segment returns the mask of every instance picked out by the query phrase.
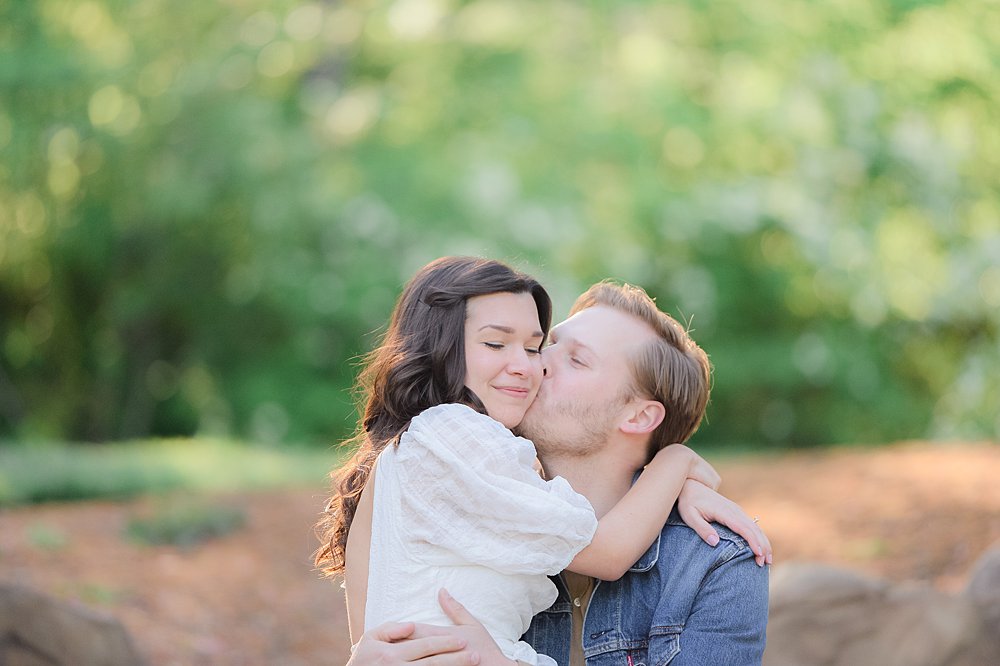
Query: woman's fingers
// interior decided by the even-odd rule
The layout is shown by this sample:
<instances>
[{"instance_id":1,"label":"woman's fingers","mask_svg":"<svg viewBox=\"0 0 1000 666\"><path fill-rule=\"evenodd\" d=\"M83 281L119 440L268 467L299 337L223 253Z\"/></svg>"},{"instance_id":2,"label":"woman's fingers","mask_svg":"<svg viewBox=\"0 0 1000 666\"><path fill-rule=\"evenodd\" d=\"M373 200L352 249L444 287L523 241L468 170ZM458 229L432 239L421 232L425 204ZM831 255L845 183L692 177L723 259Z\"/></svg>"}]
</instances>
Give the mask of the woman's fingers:
<instances>
[{"instance_id":1,"label":"woman's fingers","mask_svg":"<svg viewBox=\"0 0 1000 666\"><path fill-rule=\"evenodd\" d=\"M718 542L718 535L710 522L721 523L745 539L759 566L773 563L773 554L770 542L756 521L748 516L739 505L713 491L705 485L689 479L684 485L678 504L680 514L685 523L699 534L702 539L714 547Z\"/></svg>"},{"instance_id":2,"label":"woman's fingers","mask_svg":"<svg viewBox=\"0 0 1000 666\"><path fill-rule=\"evenodd\" d=\"M766 562L766 554L763 543L763 533L759 528L738 506L734 504L734 510L732 519L739 527L733 529L747 540L748 544L755 555L755 561L759 566L763 566Z\"/></svg>"},{"instance_id":3,"label":"woman's fingers","mask_svg":"<svg viewBox=\"0 0 1000 666\"><path fill-rule=\"evenodd\" d=\"M748 525L749 533L740 532L747 540L755 554L757 563L761 566L765 564L771 564L773 560L773 551L769 540L759 524L759 518L754 518ZM740 511L745 522L748 517Z\"/></svg>"},{"instance_id":4,"label":"woman's fingers","mask_svg":"<svg viewBox=\"0 0 1000 666\"><path fill-rule=\"evenodd\" d=\"M773 554L770 542L766 535L755 519L752 525L755 544L754 551L757 555L757 563L762 566L766 564L771 564L773 560Z\"/></svg>"},{"instance_id":5,"label":"woman's fingers","mask_svg":"<svg viewBox=\"0 0 1000 666\"><path fill-rule=\"evenodd\" d=\"M760 567L765 565L769 552L769 547L765 549L765 537L759 527L746 515L738 505L726 499L725 509L720 511L718 515L708 516L713 520L722 523L745 539L748 545L754 554L754 559Z\"/></svg>"},{"instance_id":6,"label":"woman's fingers","mask_svg":"<svg viewBox=\"0 0 1000 666\"><path fill-rule=\"evenodd\" d=\"M773 563L773 550L770 542L766 534L758 523L756 525L763 548L765 557L765 561L768 565Z\"/></svg>"},{"instance_id":7,"label":"woman's fingers","mask_svg":"<svg viewBox=\"0 0 1000 666\"><path fill-rule=\"evenodd\" d=\"M718 533L708 520L707 520L697 511L686 512L682 510L681 513L684 522L692 529L709 545L713 547L717 545L720 539Z\"/></svg>"}]
</instances>

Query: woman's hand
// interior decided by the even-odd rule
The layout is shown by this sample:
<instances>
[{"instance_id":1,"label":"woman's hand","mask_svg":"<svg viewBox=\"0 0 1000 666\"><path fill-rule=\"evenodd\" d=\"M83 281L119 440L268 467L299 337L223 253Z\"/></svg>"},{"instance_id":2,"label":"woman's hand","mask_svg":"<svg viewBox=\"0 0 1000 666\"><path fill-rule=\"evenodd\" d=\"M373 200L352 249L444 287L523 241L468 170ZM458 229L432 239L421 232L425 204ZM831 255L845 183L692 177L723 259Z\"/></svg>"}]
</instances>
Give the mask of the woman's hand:
<instances>
[{"instance_id":1,"label":"woman's hand","mask_svg":"<svg viewBox=\"0 0 1000 666\"><path fill-rule=\"evenodd\" d=\"M397 666L408 664L423 666L474 666L481 663L478 653L469 649L467 641L457 634L454 627L439 627L409 623L385 623L365 633L356 646L347 666Z\"/></svg>"},{"instance_id":2,"label":"woman's hand","mask_svg":"<svg viewBox=\"0 0 1000 666\"><path fill-rule=\"evenodd\" d=\"M771 564L773 560L773 554L769 540L756 523L742 509L739 505L724 497L705 485L690 479L683 486L678 502L678 510L685 523L697 532L705 542L714 547L719 541L719 536L710 523L714 521L724 525L746 539L755 556L758 565Z\"/></svg>"}]
</instances>

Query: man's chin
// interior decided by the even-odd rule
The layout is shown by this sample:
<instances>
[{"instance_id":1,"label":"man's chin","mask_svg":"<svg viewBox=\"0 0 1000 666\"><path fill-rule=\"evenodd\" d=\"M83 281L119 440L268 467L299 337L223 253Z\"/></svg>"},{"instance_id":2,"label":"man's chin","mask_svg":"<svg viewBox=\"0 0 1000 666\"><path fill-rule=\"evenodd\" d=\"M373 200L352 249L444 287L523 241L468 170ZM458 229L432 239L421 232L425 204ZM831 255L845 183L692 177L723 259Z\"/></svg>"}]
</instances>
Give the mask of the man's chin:
<instances>
[{"instance_id":1,"label":"man's chin","mask_svg":"<svg viewBox=\"0 0 1000 666\"><path fill-rule=\"evenodd\" d=\"M532 439L532 433L537 431L533 426L535 422L531 413L530 407L521 421L512 431L514 434L528 439Z\"/></svg>"}]
</instances>

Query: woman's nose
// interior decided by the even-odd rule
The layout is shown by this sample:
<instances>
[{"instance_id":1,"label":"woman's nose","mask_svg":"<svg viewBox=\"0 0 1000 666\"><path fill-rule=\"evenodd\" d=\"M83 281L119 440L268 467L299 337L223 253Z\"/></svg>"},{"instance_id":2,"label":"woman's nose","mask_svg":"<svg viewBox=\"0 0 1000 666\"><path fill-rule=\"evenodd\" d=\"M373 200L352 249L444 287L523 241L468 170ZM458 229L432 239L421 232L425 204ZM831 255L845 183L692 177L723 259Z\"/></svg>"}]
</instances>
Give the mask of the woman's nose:
<instances>
[{"instance_id":1,"label":"woman's nose","mask_svg":"<svg viewBox=\"0 0 1000 666\"><path fill-rule=\"evenodd\" d=\"M508 362L508 372L520 376L526 376L530 375L539 376L544 376L545 369L543 360L541 356L530 352L529 350L524 349L515 352Z\"/></svg>"},{"instance_id":2,"label":"woman's nose","mask_svg":"<svg viewBox=\"0 0 1000 666\"><path fill-rule=\"evenodd\" d=\"M530 368L530 360L526 351L522 350L514 353L508 361L508 370L511 374L524 375L528 373Z\"/></svg>"}]
</instances>

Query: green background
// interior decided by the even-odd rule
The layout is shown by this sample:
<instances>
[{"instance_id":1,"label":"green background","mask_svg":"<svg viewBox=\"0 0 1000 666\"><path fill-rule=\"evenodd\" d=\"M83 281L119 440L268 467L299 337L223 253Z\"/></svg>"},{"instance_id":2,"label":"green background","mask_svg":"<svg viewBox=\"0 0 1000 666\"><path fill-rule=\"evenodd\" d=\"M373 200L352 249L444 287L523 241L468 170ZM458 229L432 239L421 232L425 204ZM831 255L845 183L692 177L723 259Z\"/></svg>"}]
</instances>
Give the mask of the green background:
<instances>
[{"instance_id":1,"label":"green background","mask_svg":"<svg viewBox=\"0 0 1000 666\"><path fill-rule=\"evenodd\" d=\"M425 262L448 253L502 258L540 278L555 298L558 318L589 283L610 276L641 285L691 330L716 364L710 415L694 442L774 447L883 442L908 438L1000 439L1000 3L976 1L549 2L415 0L311 3L253 0L9 0L0 3L0 436L8 446L45 440L102 441L192 434L275 442L333 443L353 430L351 387L359 355L373 344L403 283Z\"/></svg>"}]
</instances>

